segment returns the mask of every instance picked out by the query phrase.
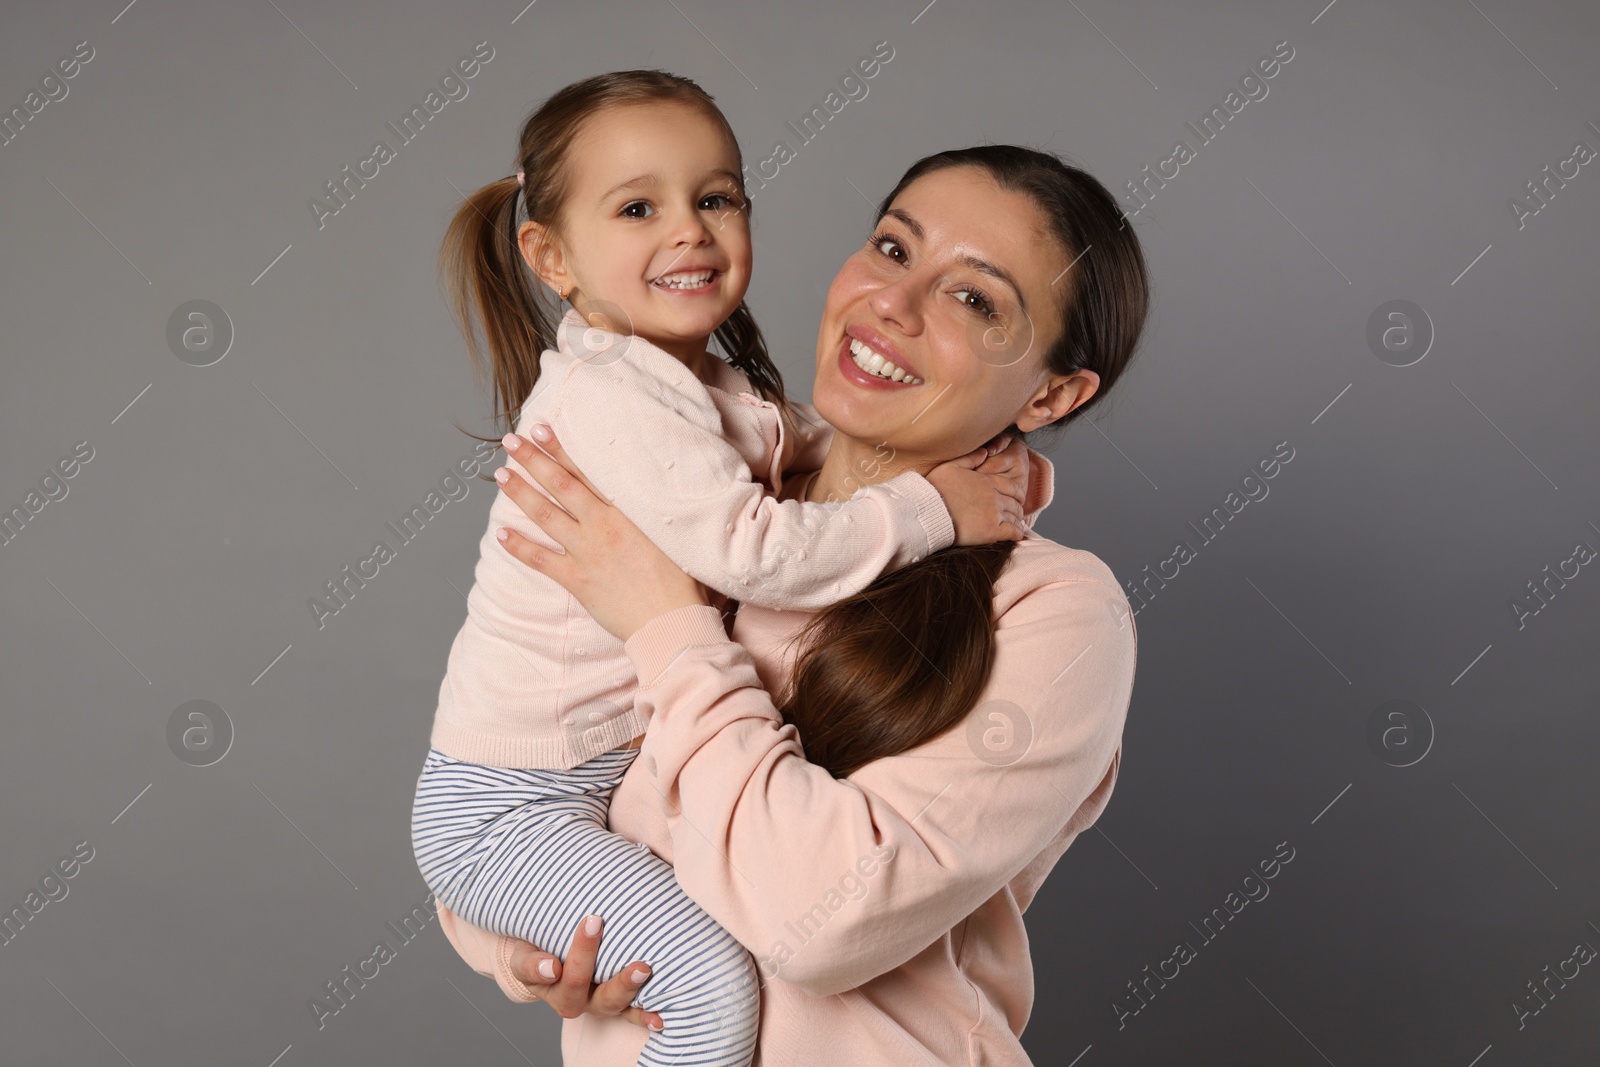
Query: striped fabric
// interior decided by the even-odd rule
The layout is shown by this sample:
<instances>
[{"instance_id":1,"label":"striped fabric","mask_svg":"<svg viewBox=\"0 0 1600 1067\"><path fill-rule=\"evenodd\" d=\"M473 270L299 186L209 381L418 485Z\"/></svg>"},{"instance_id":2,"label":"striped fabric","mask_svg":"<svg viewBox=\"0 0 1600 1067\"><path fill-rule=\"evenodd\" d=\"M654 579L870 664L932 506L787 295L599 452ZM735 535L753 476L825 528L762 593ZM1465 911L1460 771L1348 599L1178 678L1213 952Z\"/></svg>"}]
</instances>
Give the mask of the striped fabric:
<instances>
[{"instance_id":1,"label":"striped fabric","mask_svg":"<svg viewBox=\"0 0 1600 1067\"><path fill-rule=\"evenodd\" d=\"M637 1063L643 1067L739 1067L750 1063L756 1044L759 1002L756 966L747 951L678 887L672 868L650 850L606 829L609 799L639 750L611 750L569 770L500 768L464 762L431 748L419 778L412 816L413 845L420 871L436 898L462 919L487 929L519 937L562 959L582 918L599 914L605 922L594 980L602 983L636 960L649 964L653 975L632 1003L662 1016L665 1032L651 1035Z\"/></svg>"}]
</instances>

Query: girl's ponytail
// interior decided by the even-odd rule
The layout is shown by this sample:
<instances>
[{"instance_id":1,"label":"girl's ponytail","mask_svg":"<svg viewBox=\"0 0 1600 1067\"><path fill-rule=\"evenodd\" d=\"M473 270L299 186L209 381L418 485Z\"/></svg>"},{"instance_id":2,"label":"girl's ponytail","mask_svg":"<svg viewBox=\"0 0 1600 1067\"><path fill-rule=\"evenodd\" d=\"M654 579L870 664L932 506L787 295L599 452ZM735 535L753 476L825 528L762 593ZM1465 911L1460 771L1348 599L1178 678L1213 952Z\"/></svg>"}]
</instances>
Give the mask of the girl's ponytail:
<instances>
[{"instance_id":1,"label":"girl's ponytail","mask_svg":"<svg viewBox=\"0 0 1600 1067\"><path fill-rule=\"evenodd\" d=\"M486 185L467 197L450 222L439 255L439 268L448 280L450 303L458 325L466 339L477 383L481 389L487 376L492 382L493 418L506 432L514 428L518 412L537 381L542 350L555 347L557 318L548 307L540 286L522 258L517 239L520 185L514 176ZM482 325L482 339L474 327L474 316Z\"/></svg>"}]
</instances>

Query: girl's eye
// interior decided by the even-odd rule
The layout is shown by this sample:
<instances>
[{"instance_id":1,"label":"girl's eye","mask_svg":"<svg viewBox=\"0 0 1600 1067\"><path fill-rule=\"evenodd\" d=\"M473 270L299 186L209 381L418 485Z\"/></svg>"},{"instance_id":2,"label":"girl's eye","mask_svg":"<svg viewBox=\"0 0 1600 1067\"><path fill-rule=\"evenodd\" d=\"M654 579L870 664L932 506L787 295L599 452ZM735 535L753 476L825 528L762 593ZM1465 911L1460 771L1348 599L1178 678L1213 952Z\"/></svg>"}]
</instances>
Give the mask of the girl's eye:
<instances>
[{"instance_id":1,"label":"girl's eye","mask_svg":"<svg viewBox=\"0 0 1600 1067\"><path fill-rule=\"evenodd\" d=\"M724 210L740 206L735 198L727 194L717 193L708 195L701 200L701 209L706 210Z\"/></svg>"},{"instance_id":2,"label":"girl's eye","mask_svg":"<svg viewBox=\"0 0 1600 1067\"><path fill-rule=\"evenodd\" d=\"M897 239L888 234L872 238L872 243L879 253L897 262L904 262L905 252Z\"/></svg>"},{"instance_id":3,"label":"girl's eye","mask_svg":"<svg viewBox=\"0 0 1600 1067\"><path fill-rule=\"evenodd\" d=\"M968 288L956 291L957 298L966 306L986 317L992 316L995 312L994 304L986 295L977 289Z\"/></svg>"},{"instance_id":4,"label":"girl's eye","mask_svg":"<svg viewBox=\"0 0 1600 1067\"><path fill-rule=\"evenodd\" d=\"M642 218L647 217L647 213L653 213L653 209L649 203L644 201L635 201L629 203L622 208L620 213L624 216L632 218Z\"/></svg>"}]
</instances>

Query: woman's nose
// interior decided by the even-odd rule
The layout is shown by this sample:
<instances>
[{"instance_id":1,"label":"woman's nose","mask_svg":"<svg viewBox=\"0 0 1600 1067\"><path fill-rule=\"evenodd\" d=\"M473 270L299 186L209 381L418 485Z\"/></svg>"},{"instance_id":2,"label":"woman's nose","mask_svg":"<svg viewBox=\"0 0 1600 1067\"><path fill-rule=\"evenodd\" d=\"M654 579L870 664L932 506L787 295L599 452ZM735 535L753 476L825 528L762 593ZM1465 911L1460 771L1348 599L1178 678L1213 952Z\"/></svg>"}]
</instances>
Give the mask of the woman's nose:
<instances>
[{"instance_id":1,"label":"woman's nose","mask_svg":"<svg viewBox=\"0 0 1600 1067\"><path fill-rule=\"evenodd\" d=\"M912 276L916 272L909 272L903 276L875 291L869 299L869 303L876 314L886 322L895 324L904 334L920 333L921 307L925 285Z\"/></svg>"}]
</instances>

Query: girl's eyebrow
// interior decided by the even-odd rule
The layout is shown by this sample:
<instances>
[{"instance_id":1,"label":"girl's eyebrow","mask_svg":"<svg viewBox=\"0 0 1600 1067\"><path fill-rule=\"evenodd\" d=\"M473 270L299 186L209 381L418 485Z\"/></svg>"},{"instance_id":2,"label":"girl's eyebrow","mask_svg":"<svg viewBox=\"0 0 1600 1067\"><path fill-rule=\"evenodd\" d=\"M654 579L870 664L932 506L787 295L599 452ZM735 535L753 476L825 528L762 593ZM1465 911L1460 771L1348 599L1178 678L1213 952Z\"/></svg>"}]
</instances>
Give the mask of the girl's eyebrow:
<instances>
[{"instance_id":1,"label":"girl's eyebrow","mask_svg":"<svg viewBox=\"0 0 1600 1067\"><path fill-rule=\"evenodd\" d=\"M1021 308L1026 312L1027 304L1021 288L1012 275L996 264L969 253L964 253L958 257L964 265L1004 282L1012 289ZM920 224L905 210L895 207L884 212L884 217L892 217L901 223L919 242L925 239L925 232Z\"/></svg>"},{"instance_id":2,"label":"girl's eyebrow","mask_svg":"<svg viewBox=\"0 0 1600 1067\"><path fill-rule=\"evenodd\" d=\"M602 202L623 191L655 185L664 181L659 174L647 173L629 179L611 188L599 198ZM724 179L738 186L739 178L732 172L722 167L710 172L702 179L702 183L714 179Z\"/></svg>"},{"instance_id":3,"label":"girl's eyebrow","mask_svg":"<svg viewBox=\"0 0 1600 1067\"><path fill-rule=\"evenodd\" d=\"M653 173L647 173L627 180L620 183L605 192L600 198L603 202L615 194L622 191L656 184L660 182L660 176Z\"/></svg>"}]
</instances>

